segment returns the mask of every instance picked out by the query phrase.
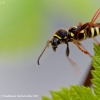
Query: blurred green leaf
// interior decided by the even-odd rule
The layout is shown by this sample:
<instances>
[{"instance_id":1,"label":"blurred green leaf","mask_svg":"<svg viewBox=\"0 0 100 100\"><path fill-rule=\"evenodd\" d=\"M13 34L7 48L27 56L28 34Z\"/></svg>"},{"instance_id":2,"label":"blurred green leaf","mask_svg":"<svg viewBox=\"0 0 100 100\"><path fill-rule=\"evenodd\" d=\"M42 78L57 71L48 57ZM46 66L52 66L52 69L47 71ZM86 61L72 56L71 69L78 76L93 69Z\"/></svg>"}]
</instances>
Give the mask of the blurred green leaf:
<instances>
[{"instance_id":1,"label":"blurred green leaf","mask_svg":"<svg viewBox=\"0 0 100 100\"><path fill-rule=\"evenodd\" d=\"M98 46L98 44L93 43L94 48L94 52L96 56L100 56L100 46Z\"/></svg>"},{"instance_id":2,"label":"blurred green leaf","mask_svg":"<svg viewBox=\"0 0 100 100\"><path fill-rule=\"evenodd\" d=\"M92 60L93 61L93 65L95 69L96 70L91 71L93 76L93 79L90 81L92 81L94 85L93 89L94 87L94 93L98 96L96 97L100 98L100 46L99 46L95 44L94 45L94 49L95 55Z\"/></svg>"},{"instance_id":3,"label":"blurred green leaf","mask_svg":"<svg viewBox=\"0 0 100 100\"><path fill-rule=\"evenodd\" d=\"M42 96L42 100L53 100L47 97L43 96Z\"/></svg>"}]
</instances>

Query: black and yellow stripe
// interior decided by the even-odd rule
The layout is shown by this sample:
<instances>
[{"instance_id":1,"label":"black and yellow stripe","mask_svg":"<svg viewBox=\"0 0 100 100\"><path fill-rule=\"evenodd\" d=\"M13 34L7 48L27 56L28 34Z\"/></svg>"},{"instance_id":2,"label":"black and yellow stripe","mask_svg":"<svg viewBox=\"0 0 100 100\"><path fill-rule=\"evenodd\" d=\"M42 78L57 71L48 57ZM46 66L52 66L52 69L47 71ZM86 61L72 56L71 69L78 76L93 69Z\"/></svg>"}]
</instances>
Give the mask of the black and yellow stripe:
<instances>
[{"instance_id":1,"label":"black and yellow stripe","mask_svg":"<svg viewBox=\"0 0 100 100\"><path fill-rule=\"evenodd\" d=\"M54 37L57 37L59 39L63 39L61 37L56 34L54 34Z\"/></svg>"},{"instance_id":2,"label":"black and yellow stripe","mask_svg":"<svg viewBox=\"0 0 100 100\"><path fill-rule=\"evenodd\" d=\"M68 38L67 37L68 30L62 29L60 29L52 36L55 37L61 40Z\"/></svg>"},{"instance_id":3,"label":"black and yellow stripe","mask_svg":"<svg viewBox=\"0 0 100 100\"><path fill-rule=\"evenodd\" d=\"M92 38L100 34L100 28L95 26L96 27L91 27L90 32L86 35L90 38Z\"/></svg>"},{"instance_id":4,"label":"black and yellow stripe","mask_svg":"<svg viewBox=\"0 0 100 100\"><path fill-rule=\"evenodd\" d=\"M70 38L73 38L79 41L80 41L84 40L88 38L92 38L100 34L100 28L96 26L92 26L90 29L89 34L88 32L88 28L83 29L85 30L81 30L81 31L78 35L77 31L79 27L80 29L80 26L75 26L71 27L68 31L70 32Z\"/></svg>"},{"instance_id":5,"label":"black and yellow stripe","mask_svg":"<svg viewBox=\"0 0 100 100\"><path fill-rule=\"evenodd\" d=\"M80 31L79 35L78 33L78 29L79 30L81 26L74 26L72 27L68 30L63 29L59 29L53 36L53 39L56 39L54 40L59 39L60 43L65 43L65 41L72 42L72 39L74 39L78 41L82 41L88 38L92 38L100 34L100 28L96 26L92 26L90 29L90 30L89 32L89 28L86 28Z\"/></svg>"},{"instance_id":6,"label":"black and yellow stripe","mask_svg":"<svg viewBox=\"0 0 100 100\"><path fill-rule=\"evenodd\" d=\"M71 33L69 34L70 36L68 37L73 38L76 40L81 41L86 39L87 38L87 34L85 30L81 30L81 31L78 35L77 30L81 27L79 26L75 26L71 27L68 31Z\"/></svg>"}]
</instances>

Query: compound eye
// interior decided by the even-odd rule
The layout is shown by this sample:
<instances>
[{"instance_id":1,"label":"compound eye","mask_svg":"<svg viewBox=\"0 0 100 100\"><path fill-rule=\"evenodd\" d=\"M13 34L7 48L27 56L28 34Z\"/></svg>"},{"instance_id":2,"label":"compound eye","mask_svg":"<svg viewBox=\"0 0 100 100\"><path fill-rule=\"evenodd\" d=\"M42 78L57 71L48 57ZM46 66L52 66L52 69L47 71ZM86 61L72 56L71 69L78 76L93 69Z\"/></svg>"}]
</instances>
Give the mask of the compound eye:
<instances>
[{"instance_id":1,"label":"compound eye","mask_svg":"<svg viewBox=\"0 0 100 100\"><path fill-rule=\"evenodd\" d=\"M58 46L56 45L60 44L60 42L58 38L54 38L52 45L54 46Z\"/></svg>"},{"instance_id":2,"label":"compound eye","mask_svg":"<svg viewBox=\"0 0 100 100\"><path fill-rule=\"evenodd\" d=\"M55 52L57 47L60 43L60 40L58 38L54 38L52 41L52 48Z\"/></svg>"}]
</instances>

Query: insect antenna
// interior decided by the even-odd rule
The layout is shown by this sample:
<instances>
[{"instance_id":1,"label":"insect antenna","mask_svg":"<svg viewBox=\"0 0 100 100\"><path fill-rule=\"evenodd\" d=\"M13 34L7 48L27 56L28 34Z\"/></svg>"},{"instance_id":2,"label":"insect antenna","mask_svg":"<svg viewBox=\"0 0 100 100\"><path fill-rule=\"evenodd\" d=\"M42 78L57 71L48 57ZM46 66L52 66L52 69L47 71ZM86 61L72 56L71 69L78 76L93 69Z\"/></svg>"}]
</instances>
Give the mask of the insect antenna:
<instances>
[{"instance_id":1,"label":"insect antenna","mask_svg":"<svg viewBox=\"0 0 100 100\"><path fill-rule=\"evenodd\" d=\"M38 65L40 65L39 62L40 59L46 49L52 41L48 41L42 52L39 57L37 61Z\"/></svg>"}]
</instances>

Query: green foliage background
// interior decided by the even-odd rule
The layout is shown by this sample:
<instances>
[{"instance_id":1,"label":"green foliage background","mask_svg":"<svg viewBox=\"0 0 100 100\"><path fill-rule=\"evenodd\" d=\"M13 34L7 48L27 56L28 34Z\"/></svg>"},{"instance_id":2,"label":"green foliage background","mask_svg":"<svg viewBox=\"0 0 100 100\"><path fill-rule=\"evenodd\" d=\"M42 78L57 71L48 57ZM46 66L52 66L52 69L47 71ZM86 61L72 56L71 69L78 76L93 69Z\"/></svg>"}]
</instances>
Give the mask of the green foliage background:
<instances>
[{"instance_id":1,"label":"green foliage background","mask_svg":"<svg viewBox=\"0 0 100 100\"><path fill-rule=\"evenodd\" d=\"M0 56L3 52L6 56L6 54L11 54L15 53L16 55L16 51L23 52L28 53L26 54L31 53L28 51L32 51L35 54L39 54L38 50L42 48L43 48L44 42L45 41L52 37L53 33L54 32L58 29L56 27L58 24L58 20L60 24L60 22L64 22L66 25L64 26L68 29L71 25L77 25L79 21L85 22L90 21L92 17L95 12L100 6L99 0L0 0ZM63 91L68 91L64 88L62 88ZM87 93L91 93L91 91L89 90L86 88L87 91L90 91L90 92ZM73 90L73 88L75 87L71 87L72 92ZM50 92L54 95L56 93ZM82 87L83 91L85 87ZM8 55L8 59L10 58ZM4 56L4 60L5 62L5 58ZM12 64L12 60L11 58L11 62ZM93 80L94 82L96 81L94 80ZM63 99L58 99L61 100ZM89 99L84 99L87 100Z\"/></svg>"},{"instance_id":2,"label":"green foliage background","mask_svg":"<svg viewBox=\"0 0 100 100\"><path fill-rule=\"evenodd\" d=\"M48 34L52 34L50 35L51 37L53 33L50 33L50 29L52 29L53 23L52 24L50 18L52 19L52 23L56 17L58 17L60 16L63 21L63 19L65 20L66 18L66 24L68 24L67 21L69 20L71 24L73 20L77 22L75 23L79 22L79 18L80 16L80 20L83 21L90 20L90 15L94 14L94 12L98 9L97 4L98 6L98 2L96 2L96 0L93 1L89 0L67 0L0 0L0 51L3 51L8 53L15 52L17 49L22 50L23 50L23 52L28 49L34 48L34 52L38 50L41 46L42 42L46 37L47 39ZM80 5L81 3L82 7ZM56 31L55 29L54 31Z\"/></svg>"}]
</instances>

